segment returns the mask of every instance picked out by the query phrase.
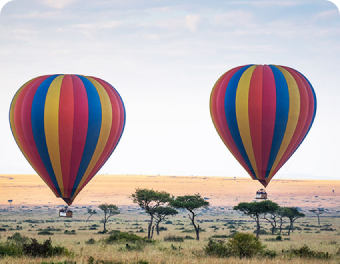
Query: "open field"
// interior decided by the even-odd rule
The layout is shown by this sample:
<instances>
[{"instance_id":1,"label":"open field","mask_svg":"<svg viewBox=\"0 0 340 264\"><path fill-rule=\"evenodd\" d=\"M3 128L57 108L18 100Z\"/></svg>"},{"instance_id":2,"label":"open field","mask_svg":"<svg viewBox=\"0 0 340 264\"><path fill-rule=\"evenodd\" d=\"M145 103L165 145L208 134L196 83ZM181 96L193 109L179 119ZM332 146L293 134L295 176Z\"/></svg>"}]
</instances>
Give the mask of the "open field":
<instances>
[{"instance_id":1,"label":"open field","mask_svg":"<svg viewBox=\"0 0 340 264\"><path fill-rule=\"evenodd\" d=\"M203 250L210 239L227 241L229 236L235 232L244 232L253 233L255 224L250 217L244 216L234 211L232 207L242 201L252 202L255 191L261 186L252 180L244 179L209 177L117 176L99 176L83 190L72 207L74 214L72 219L58 218L58 210L62 205L62 201L54 198L36 175L0 175L0 242L4 243L8 237L18 232L23 236L37 239L41 242L51 237L53 245L61 245L74 253L70 256L48 258L10 257L0 258L0 263L62 263L66 260L78 263L89 263L90 256L97 260L112 260L108 263L148 263L152 264L171 263L185 264L194 263L262 263L279 264L288 263L340 263L340 205L339 201L340 181L296 181L283 180L273 181L272 186L268 188L269 198L282 206L290 206L299 207L307 216L296 221L294 234L287 236L287 230L282 231L282 241L275 241L276 235L264 234L260 235L260 240L268 249L276 251L278 256L272 259L266 258L243 259L233 258L219 258L206 255ZM160 235L154 234L155 243L146 245L142 248L133 248L133 243L125 242L108 245L103 242L110 234L98 234L104 227L100 221L103 215L98 208L99 203L112 203L118 205L121 213L111 218L107 226L109 231L117 230L132 233L142 237L146 236L148 216L127 197L137 188L145 187L166 191L174 195L194 194L198 192L210 202L211 206L206 210L201 210L197 219L202 229L200 242L193 239L195 235L186 213L181 211L177 216L168 218L170 222L162 221ZM328 259L289 258L281 252L293 248L301 248L304 244L313 250L332 253L332 258ZM317 226L317 218L309 210L322 207L326 210L321 216L321 225ZM163 241L169 235L184 237L184 242ZM86 222L88 207L98 210L98 214L93 216ZM270 225L262 220L261 227L270 234ZM53 233L48 235L38 235L42 230ZM7 199L13 199L13 204L10 209ZM128 249L127 245L132 246L133 250ZM90 238L93 243L89 245Z\"/></svg>"},{"instance_id":2,"label":"open field","mask_svg":"<svg viewBox=\"0 0 340 264\"><path fill-rule=\"evenodd\" d=\"M74 205L96 205L102 203L112 203L118 205L128 205L133 203L128 196L137 188L151 188L162 191L166 191L176 196L179 195L199 193L204 197L209 198L209 202L214 206L234 206L243 201L250 202L254 197L256 191L263 186L256 181L247 178L215 177L175 176L120 175L97 175L92 180L82 191L74 201ZM273 179L266 189L270 199L278 203L282 206L296 205L313 208L318 207L332 208L340 210L340 180L279 180ZM64 202L60 199L56 198L38 175L0 175L0 204L7 204L7 199L14 199L13 204L22 205L39 205L43 204L58 205Z\"/></svg>"}]
</instances>

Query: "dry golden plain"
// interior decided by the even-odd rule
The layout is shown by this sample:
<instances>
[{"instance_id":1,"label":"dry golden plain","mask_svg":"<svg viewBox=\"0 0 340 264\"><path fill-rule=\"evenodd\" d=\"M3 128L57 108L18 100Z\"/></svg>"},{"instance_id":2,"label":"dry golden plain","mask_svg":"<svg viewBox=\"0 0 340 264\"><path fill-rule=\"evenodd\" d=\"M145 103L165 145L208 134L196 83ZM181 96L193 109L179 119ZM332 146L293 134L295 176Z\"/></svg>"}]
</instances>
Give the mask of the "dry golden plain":
<instances>
[{"instance_id":1,"label":"dry golden plain","mask_svg":"<svg viewBox=\"0 0 340 264\"><path fill-rule=\"evenodd\" d=\"M209 201L212 206L233 206L243 201L248 202L252 201L256 191L263 186L256 181L246 178L218 177L173 176L131 175L96 175L77 197L74 202L74 205L96 205L102 203L112 203L118 205L131 205L132 201L129 197L136 188L148 188L161 191L166 191L175 196L189 194L199 193L204 197L209 198ZM340 206L340 180L293 180L273 179L267 188L269 199L278 203L282 206L288 206L317 207L334 208ZM12 199L14 205L63 204L62 200L55 197L38 175L3 175L0 175L0 204L7 204L8 199Z\"/></svg>"}]
</instances>

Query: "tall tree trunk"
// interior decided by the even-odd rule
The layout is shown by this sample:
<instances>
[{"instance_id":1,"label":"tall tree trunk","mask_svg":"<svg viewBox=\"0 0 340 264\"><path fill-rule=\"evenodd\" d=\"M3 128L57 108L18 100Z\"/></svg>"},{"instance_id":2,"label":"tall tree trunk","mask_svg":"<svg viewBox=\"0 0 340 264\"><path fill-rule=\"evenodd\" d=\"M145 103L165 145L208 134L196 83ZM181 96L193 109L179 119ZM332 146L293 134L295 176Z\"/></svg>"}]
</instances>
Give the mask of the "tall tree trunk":
<instances>
[{"instance_id":1,"label":"tall tree trunk","mask_svg":"<svg viewBox=\"0 0 340 264\"><path fill-rule=\"evenodd\" d=\"M195 221L195 215L193 211L190 211L192 215L191 217L189 213L189 218L190 218L194 227L196 234L196 240L199 241L199 226L200 225L196 226Z\"/></svg>"},{"instance_id":2,"label":"tall tree trunk","mask_svg":"<svg viewBox=\"0 0 340 264\"><path fill-rule=\"evenodd\" d=\"M152 214L151 217L150 221L148 225L148 239L151 239L151 231L153 223L153 219L154 217Z\"/></svg>"},{"instance_id":3,"label":"tall tree trunk","mask_svg":"<svg viewBox=\"0 0 340 264\"><path fill-rule=\"evenodd\" d=\"M195 226L196 235L196 239L198 242L200 238L199 235L199 228L200 228L198 224L197 227Z\"/></svg>"},{"instance_id":4,"label":"tall tree trunk","mask_svg":"<svg viewBox=\"0 0 340 264\"><path fill-rule=\"evenodd\" d=\"M318 226L320 226L320 218L319 214L317 214L318 222Z\"/></svg>"},{"instance_id":5,"label":"tall tree trunk","mask_svg":"<svg viewBox=\"0 0 340 264\"><path fill-rule=\"evenodd\" d=\"M106 230L106 223L107 219L106 216L106 212L104 212L104 220L103 218L104 229L103 231L105 234Z\"/></svg>"},{"instance_id":6,"label":"tall tree trunk","mask_svg":"<svg viewBox=\"0 0 340 264\"><path fill-rule=\"evenodd\" d=\"M260 230L260 225L259 220L260 222L259 216L256 216L256 226L257 224L256 233L256 238L260 237L259 236Z\"/></svg>"},{"instance_id":7,"label":"tall tree trunk","mask_svg":"<svg viewBox=\"0 0 340 264\"><path fill-rule=\"evenodd\" d=\"M289 237L292 230L292 222L290 222L288 233L288 235Z\"/></svg>"},{"instance_id":8,"label":"tall tree trunk","mask_svg":"<svg viewBox=\"0 0 340 264\"><path fill-rule=\"evenodd\" d=\"M159 222L160 224L159 220L156 224L156 232L158 236L159 234Z\"/></svg>"},{"instance_id":9,"label":"tall tree trunk","mask_svg":"<svg viewBox=\"0 0 340 264\"><path fill-rule=\"evenodd\" d=\"M291 223L291 231L293 234L294 230L294 219Z\"/></svg>"},{"instance_id":10,"label":"tall tree trunk","mask_svg":"<svg viewBox=\"0 0 340 264\"><path fill-rule=\"evenodd\" d=\"M154 238L153 237L154 232L154 228L155 226L153 224L151 231L151 238L150 239Z\"/></svg>"}]
</instances>

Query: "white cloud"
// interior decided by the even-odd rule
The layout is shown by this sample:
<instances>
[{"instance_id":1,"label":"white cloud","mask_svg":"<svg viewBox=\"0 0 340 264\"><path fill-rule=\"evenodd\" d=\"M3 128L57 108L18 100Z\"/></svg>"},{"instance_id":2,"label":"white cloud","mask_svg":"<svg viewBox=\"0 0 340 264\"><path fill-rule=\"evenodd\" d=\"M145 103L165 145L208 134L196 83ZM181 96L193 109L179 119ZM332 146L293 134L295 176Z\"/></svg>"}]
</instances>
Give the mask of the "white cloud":
<instances>
[{"instance_id":1,"label":"white cloud","mask_svg":"<svg viewBox=\"0 0 340 264\"><path fill-rule=\"evenodd\" d=\"M43 4L45 4L47 6L57 9L62 9L67 6L68 6L78 1L79 0L43 0Z\"/></svg>"},{"instance_id":2,"label":"white cloud","mask_svg":"<svg viewBox=\"0 0 340 264\"><path fill-rule=\"evenodd\" d=\"M78 24L74 26L75 28L84 29L107 29L119 27L122 23L119 21L101 21L103 22L93 23L86 23Z\"/></svg>"},{"instance_id":3,"label":"white cloud","mask_svg":"<svg viewBox=\"0 0 340 264\"><path fill-rule=\"evenodd\" d=\"M249 26L253 25L253 18L254 16L252 12L241 10L235 10L231 12L228 12L216 15L212 18L212 23L216 26L226 26L241 25L245 25Z\"/></svg>"},{"instance_id":4,"label":"white cloud","mask_svg":"<svg viewBox=\"0 0 340 264\"><path fill-rule=\"evenodd\" d=\"M198 23L199 23L201 19L200 16L196 15L187 15L185 18L185 22L187 27L192 31L196 31L197 29Z\"/></svg>"}]
</instances>

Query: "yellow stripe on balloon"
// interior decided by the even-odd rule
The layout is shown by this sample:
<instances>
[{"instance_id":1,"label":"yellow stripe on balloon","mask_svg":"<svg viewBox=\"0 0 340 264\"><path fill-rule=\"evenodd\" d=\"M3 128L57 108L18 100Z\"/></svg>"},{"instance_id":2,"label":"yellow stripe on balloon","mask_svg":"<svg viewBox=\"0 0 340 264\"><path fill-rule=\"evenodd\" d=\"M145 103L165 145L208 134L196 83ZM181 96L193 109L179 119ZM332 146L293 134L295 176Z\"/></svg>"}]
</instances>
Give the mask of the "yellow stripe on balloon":
<instances>
[{"instance_id":1,"label":"yellow stripe on balloon","mask_svg":"<svg viewBox=\"0 0 340 264\"><path fill-rule=\"evenodd\" d=\"M254 71L257 65L255 65L248 68L242 75L239 81L237 89L235 101L236 115L239 130L242 141L248 157L251 163L253 169L256 175L257 180L259 178L252 142L251 137L249 121L248 103L249 101L249 90L251 78Z\"/></svg>"},{"instance_id":2,"label":"yellow stripe on balloon","mask_svg":"<svg viewBox=\"0 0 340 264\"><path fill-rule=\"evenodd\" d=\"M59 75L54 79L49 88L46 96L44 114L44 126L47 146L48 150L54 173L60 189L62 196L64 196L64 191L62 175L60 156L59 137L59 108L60 94L61 86L64 75Z\"/></svg>"},{"instance_id":3,"label":"yellow stripe on balloon","mask_svg":"<svg viewBox=\"0 0 340 264\"><path fill-rule=\"evenodd\" d=\"M105 147L109 137L111 129L112 123L112 108L110 99L104 87L98 82L94 79L90 77L85 77L90 80L95 87L98 93L100 100L102 108L102 115L101 128L97 144L94 153L90 162L83 176L73 197L75 197L79 193L80 189L88 177L101 155Z\"/></svg>"},{"instance_id":4,"label":"yellow stripe on balloon","mask_svg":"<svg viewBox=\"0 0 340 264\"><path fill-rule=\"evenodd\" d=\"M288 86L289 98L289 108L288 119L285 133L279 150L275 160L273 164L271 172L268 177L268 181L273 177L273 173L277 165L281 159L285 152L294 134L298 121L300 113L300 95L299 91L298 86L293 76L286 70L279 66L275 66L280 70L284 76L286 80Z\"/></svg>"}]
</instances>

